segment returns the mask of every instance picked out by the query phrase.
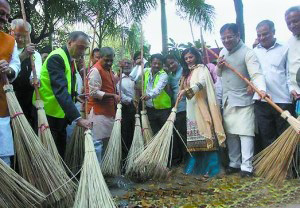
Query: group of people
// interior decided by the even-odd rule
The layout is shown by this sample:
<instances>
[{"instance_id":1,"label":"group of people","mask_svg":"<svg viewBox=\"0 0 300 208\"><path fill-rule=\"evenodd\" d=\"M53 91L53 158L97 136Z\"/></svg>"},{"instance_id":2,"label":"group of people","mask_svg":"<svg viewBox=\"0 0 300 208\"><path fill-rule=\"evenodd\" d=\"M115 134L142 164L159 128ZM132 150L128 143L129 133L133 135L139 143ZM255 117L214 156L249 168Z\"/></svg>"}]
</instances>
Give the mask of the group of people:
<instances>
[{"instance_id":1,"label":"group of people","mask_svg":"<svg viewBox=\"0 0 300 208\"><path fill-rule=\"evenodd\" d=\"M242 177L250 177L253 173L252 161L254 153L267 148L289 125L263 98L268 97L283 109L295 114L295 103L300 97L300 5L286 10L285 17L288 28L293 34L288 44L283 44L275 38L275 26L271 20L263 20L256 27L258 43L253 50L246 46L240 38L238 26L233 23L225 24L220 30L221 39L224 46L220 53L216 65L204 62L200 50L193 47L184 50L179 60L173 55L152 54L148 62L148 67L143 68L145 61L141 52L135 53L131 60L126 58L119 62L120 73L113 73L112 68L115 57L115 51L109 47L96 48L92 50L90 69L81 62L90 43L88 35L80 31L70 33L67 43L63 46L54 50L44 59L37 51L34 44L27 44L30 25L21 19L12 20L10 34L4 33L4 27L10 14L10 8L7 0L0 0L0 126L0 158L10 165L10 157L14 155L13 140L8 109L3 85L8 81L13 84L16 95L26 117L32 126L37 129L34 103L36 98L33 86L38 84L40 97L43 101L50 129L60 155L64 156L67 140L67 126L73 123L86 128L92 128L95 150L100 163L102 158L114 125L117 104L122 103L122 118L121 122L123 145L123 159L125 159L132 142L135 124L135 114L141 110L142 103L144 103L152 130L155 135L166 122L173 106L178 100L177 113L170 162L171 166L176 166L186 161L184 172L188 174L198 174L214 176L221 172L221 163L220 148L227 148L229 160L225 170L226 174L240 172ZM243 80L230 70L228 64L234 68L253 83L260 92L254 92ZM29 56L33 56L38 82L33 81L32 67ZM87 112L85 118L80 112L80 108L75 103L86 103L86 107L80 107ZM85 78L81 71L87 71ZM85 81L86 87L82 87Z\"/></svg>"}]
</instances>

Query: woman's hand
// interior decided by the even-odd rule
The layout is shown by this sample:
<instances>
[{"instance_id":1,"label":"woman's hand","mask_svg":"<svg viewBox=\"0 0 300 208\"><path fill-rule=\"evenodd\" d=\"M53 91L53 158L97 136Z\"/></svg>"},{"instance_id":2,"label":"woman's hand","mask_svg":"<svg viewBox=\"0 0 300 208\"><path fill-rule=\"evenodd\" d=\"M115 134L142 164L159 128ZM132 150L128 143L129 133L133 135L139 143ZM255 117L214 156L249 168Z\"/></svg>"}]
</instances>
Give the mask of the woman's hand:
<instances>
[{"instance_id":1,"label":"woman's hand","mask_svg":"<svg viewBox=\"0 0 300 208\"><path fill-rule=\"evenodd\" d=\"M181 90L178 94L177 96L178 96L179 101L182 100L182 99L186 92L185 90Z\"/></svg>"}]
</instances>

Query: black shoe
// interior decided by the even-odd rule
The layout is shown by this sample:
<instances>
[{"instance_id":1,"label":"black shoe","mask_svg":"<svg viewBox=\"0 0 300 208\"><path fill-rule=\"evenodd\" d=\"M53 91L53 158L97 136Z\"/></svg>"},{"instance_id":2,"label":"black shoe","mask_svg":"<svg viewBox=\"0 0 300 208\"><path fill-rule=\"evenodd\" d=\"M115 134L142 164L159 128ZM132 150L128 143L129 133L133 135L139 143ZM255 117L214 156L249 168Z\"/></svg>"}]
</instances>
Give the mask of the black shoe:
<instances>
[{"instance_id":1,"label":"black shoe","mask_svg":"<svg viewBox=\"0 0 300 208\"><path fill-rule=\"evenodd\" d=\"M240 174L242 178L251 177L253 177L253 173L251 172L245 171L241 171Z\"/></svg>"},{"instance_id":2,"label":"black shoe","mask_svg":"<svg viewBox=\"0 0 300 208\"><path fill-rule=\"evenodd\" d=\"M240 172L240 169L238 168L228 167L225 171L226 175L228 175Z\"/></svg>"}]
</instances>

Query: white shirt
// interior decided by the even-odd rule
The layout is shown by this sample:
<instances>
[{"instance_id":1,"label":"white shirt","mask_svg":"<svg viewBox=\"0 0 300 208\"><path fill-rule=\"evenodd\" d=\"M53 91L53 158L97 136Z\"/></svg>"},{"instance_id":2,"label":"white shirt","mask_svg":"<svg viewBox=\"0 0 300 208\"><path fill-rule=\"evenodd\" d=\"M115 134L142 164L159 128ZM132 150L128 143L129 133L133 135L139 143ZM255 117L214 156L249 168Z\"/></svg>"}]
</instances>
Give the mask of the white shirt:
<instances>
[{"instance_id":1,"label":"white shirt","mask_svg":"<svg viewBox=\"0 0 300 208\"><path fill-rule=\"evenodd\" d=\"M290 78L290 93L293 89L294 90L298 93L296 94L300 94L300 88L297 83L296 77L297 73L300 68L300 37L292 36L288 43L289 48L288 51L288 67Z\"/></svg>"},{"instance_id":2,"label":"white shirt","mask_svg":"<svg viewBox=\"0 0 300 208\"><path fill-rule=\"evenodd\" d=\"M273 46L268 49L266 49L259 44L253 49L261 65L262 72L265 78L266 84L266 92L271 95L272 100L276 103L292 103L292 100L289 91L288 79L287 60L287 53L288 47L276 41ZM253 99L258 101L259 97L256 92Z\"/></svg>"},{"instance_id":3,"label":"white shirt","mask_svg":"<svg viewBox=\"0 0 300 208\"><path fill-rule=\"evenodd\" d=\"M40 75L42 66L42 60L41 56L39 52L35 51L33 59L34 59L36 74L38 79L40 79ZM19 55L23 52L24 48L20 48L19 50L18 48L18 55ZM33 74L31 71L31 75L30 78L33 78Z\"/></svg>"},{"instance_id":4,"label":"white shirt","mask_svg":"<svg viewBox=\"0 0 300 208\"><path fill-rule=\"evenodd\" d=\"M123 73L122 76L121 96L121 102L127 105L131 103L135 96L135 91L134 87L135 83L131 78ZM120 80L117 85L117 90L120 94Z\"/></svg>"},{"instance_id":5,"label":"white shirt","mask_svg":"<svg viewBox=\"0 0 300 208\"><path fill-rule=\"evenodd\" d=\"M12 55L11 60L9 63L9 67L13 69L15 73L15 77L10 80L9 81L11 82L15 80L17 76L20 71L21 64L20 62L18 50L16 40L14 46L14 47Z\"/></svg>"}]
</instances>

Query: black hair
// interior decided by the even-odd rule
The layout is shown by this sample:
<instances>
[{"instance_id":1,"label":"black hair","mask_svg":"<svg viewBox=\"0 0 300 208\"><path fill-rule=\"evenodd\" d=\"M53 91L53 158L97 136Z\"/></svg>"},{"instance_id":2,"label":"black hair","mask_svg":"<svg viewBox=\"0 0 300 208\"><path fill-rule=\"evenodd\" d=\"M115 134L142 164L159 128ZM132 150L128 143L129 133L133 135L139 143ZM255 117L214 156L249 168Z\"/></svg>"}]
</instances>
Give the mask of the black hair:
<instances>
[{"instance_id":1,"label":"black hair","mask_svg":"<svg viewBox=\"0 0 300 208\"><path fill-rule=\"evenodd\" d=\"M138 51L134 53L133 59L135 62L140 55L141 55L141 51Z\"/></svg>"},{"instance_id":2,"label":"black hair","mask_svg":"<svg viewBox=\"0 0 300 208\"><path fill-rule=\"evenodd\" d=\"M237 24L233 23L228 23L224 25L223 25L220 30L220 34L222 35L226 30L228 30L232 31L235 35L239 34L239 29Z\"/></svg>"},{"instance_id":3,"label":"black hair","mask_svg":"<svg viewBox=\"0 0 300 208\"><path fill-rule=\"evenodd\" d=\"M166 55L164 60L166 64L167 59L176 60L174 61L178 62L177 58L173 55L171 54L167 54L169 55Z\"/></svg>"},{"instance_id":4,"label":"black hair","mask_svg":"<svg viewBox=\"0 0 300 208\"><path fill-rule=\"evenodd\" d=\"M285 16L289 15L291 12L300 12L300 5L296 6L294 6L289 8L285 13Z\"/></svg>"},{"instance_id":5,"label":"black hair","mask_svg":"<svg viewBox=\"0 0 300 208\"><path fill-rule=\"evenodd\" d=\"M181 57L181 65L183 68L183 76L187 77L188 76L190 71L187 64L185 60L185 55L188 53L190 53L194 55L196 59L196 64L202 64L203 62L202 63L202 58L199 51L195 48L193 47L191 47L186 49L182 52Z\"/></svg>"},{"instance_id":6,"label":"black hair","mask_svg":"<svg viewBox=\"0 0 300 208\"><path fill-rule=\"evenodd\" d=\"M162 54L158 53L156 54L151 55L150 59L150 63L152 63L153 59L159 59L163 64L164 62L164 58Z\"/></svg>"},{"instance_id":7,"label":"black hair","mask_svg":"<svg viewBox=\"0 0 300 208\"><path fill-rule=\"evenodd\" d=\"M84 38L88 41L89 41L89 36L85 33L81 31L73 31L75 32L71 32L69 35L68 41L69 40L70 41L76 41L79 37L83 37Z\"/></svg>"},{"instance_id":8,"label":"black hair","mask_svg":"<svg viewBox=\"0 0 300 208\"><path fill-rule=\"evenodd\" d=\"M45 53L49 53L47 54L51 53L52 50L50 46L47 46L43 47L40 51L41 54Z\"/></svg>"},{"instance_id":9,"label":"black hair","mask_svg":"<svg viewBox=\"0 0 300 208\"><path fill-rule=\"evenodd\" d=\"M261 27L265 25L267 25L272 32L275 32L275 28L274 23L270 20L264 20L260 22L259 22L256 27L256 30Z\"/></svg>"},{"instance_id":10,"label":"black hair","mask_svg":"<svg viewBox=\"0 0 300 208\"><path fill-rule=\"evenodd\" d=\"M94 48L92 51L92 55L91 53L92 57L93 57L96 52L100 52L100 49L98 48Z\"/></svg>"}]
</instances>

